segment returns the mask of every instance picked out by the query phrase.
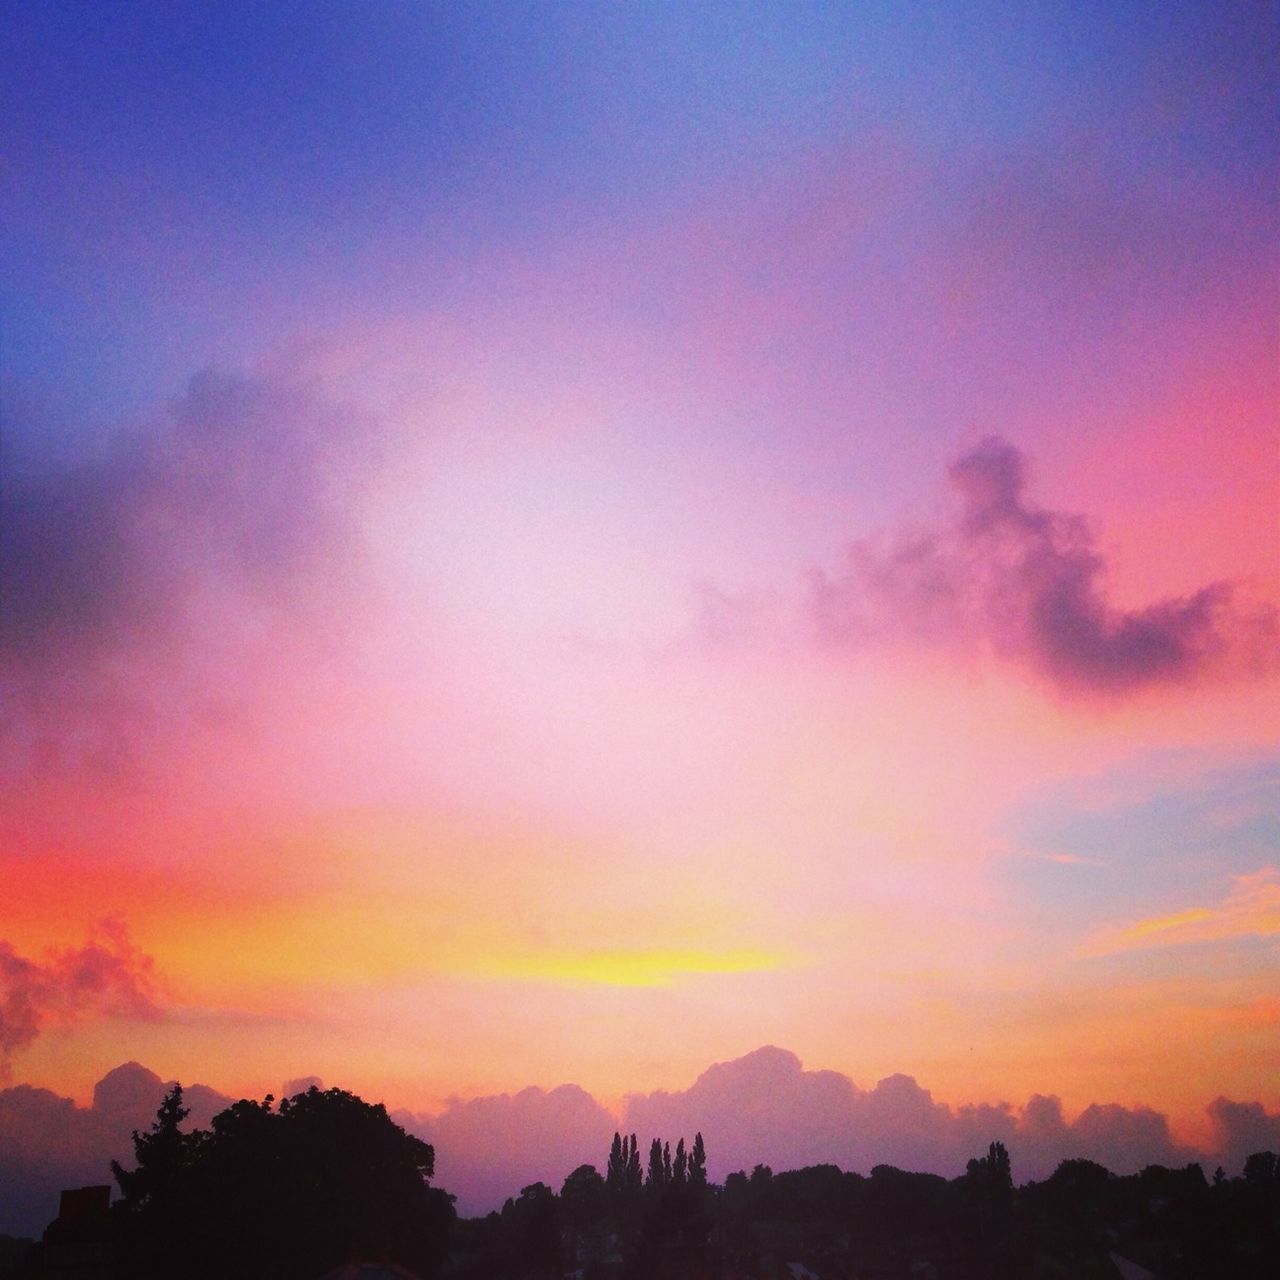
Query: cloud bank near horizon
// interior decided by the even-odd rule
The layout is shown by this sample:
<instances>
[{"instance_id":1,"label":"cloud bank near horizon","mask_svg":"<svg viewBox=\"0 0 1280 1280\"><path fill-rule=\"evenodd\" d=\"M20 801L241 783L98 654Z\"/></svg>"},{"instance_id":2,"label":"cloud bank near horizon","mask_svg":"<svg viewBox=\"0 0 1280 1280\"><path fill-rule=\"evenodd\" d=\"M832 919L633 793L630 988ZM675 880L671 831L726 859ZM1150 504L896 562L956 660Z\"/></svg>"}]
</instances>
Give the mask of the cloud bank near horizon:
<instances>
[{"instance_id":1,"label":"cloud bank near horizon","mask_svg":"<svg viewBox=\"0 0 1280 1280\"><path fill-rule=\"evenodd\" d=\"M613 1131L636 1132L641 1139L704 1136L712 1179L763 1163L778 1171L824 1162L866 1174L878 1163L954 1177L994 1139L1006 1143L1019 1183L1044 1178L1065 1158L1089 1158L1123 1174L1151 1165L1221 1164L1234 1176L1254 1151L1280 1149L1280 1112L1270 1114L1262 1103L1217 1097L1206 1108L1216 1139L1207 1153L1177 1141L1160 1111L1096 1102L1068 1120L1058 1096L1035 1094L1019 1109L1007 1103L949 1106L908 1075L895 1074L864 1090L838 1071L805 1069L796 1054L769 1045L740 1058L708 1067L687 1090L631 1095L618 1118L576 1084L449 1101L439 1114L391 1111L397 1123L435 1145L437 1184L455 1196L462 1216L485 1214L535 1180L556 1189L579 1164L604 1165ZM85 1108L48 1090L21 1085L0 1091L0 1203L6 1207L0 1231L38 1232L53 1215L61 1187L109 1180L109 1160L130 1161L130 1132L148 1127L169 1083L135 1061L113 1069L95 1086L92 1105ZM233 1098L198 1083L183 1089L191 1125L205 1127ZM284 1084L285 1096L322 1083L310 1075Z\"/></svg>"},{"instance_id":2,"label":"cloud bank near horizon","mask_svg":"<svg viewBox=\"0 0 1280 1280\"><path fill-rule=\"evenodd\" d=\"M24 1084L0 1090L0 1233L37 1235L57 1213L59 1193L63 1188L111 1182L110 1161L132 1165L131 1132L149 1129L163 1095L172 1084L134 1061L113 1069L95 1084L91 1106L83 1107L49 1090ZM235 1100L206 1085L195 1084L184 1088L184 1104L190 1109L189 1124L205 1127Z\"/></svg>"}]
</instances>

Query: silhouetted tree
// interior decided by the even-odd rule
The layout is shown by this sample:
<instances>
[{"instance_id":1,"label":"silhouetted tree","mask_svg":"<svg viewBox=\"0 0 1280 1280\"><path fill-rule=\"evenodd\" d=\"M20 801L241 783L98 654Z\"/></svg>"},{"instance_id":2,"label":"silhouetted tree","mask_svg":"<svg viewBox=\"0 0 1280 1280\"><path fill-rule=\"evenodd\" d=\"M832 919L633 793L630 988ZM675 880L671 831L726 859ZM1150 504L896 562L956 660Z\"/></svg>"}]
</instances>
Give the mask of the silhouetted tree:
<instances>
[{"instance_id":1,"label":"silhouetted tree","mask_svg":"<svg viewBox=\"0 0 1280 1280\"><path fill-rule=\"evenodd\" d=\"M111 1169L120 1186L123 1200L130 1208L139 1210L163 1200L174 1191L192 1165L201 1135L183 1132L181 1125L190 1112L182 1105L183 1089L176 1082L164 1097L150 1131L143 1133L135 1130L132 1135L137 1167L128 1171L115 1161L111 1161Z\"/></svg>"},{"instance_id":2,"label":"silhouetted tree","mask_svg":"<svg viewBox=\"0 0 1280 1280\"><path fill-rule=\"evenodd\" d=\"M622 1136L615 1131L606 1167L605 1184L610 1191L620 1191L625 1181L626 1158Z\"/></svg>"},{"instance_id":3,"label":"silhouetted tree","mask_svg":"<svg viewBox=\"0 0 1280 1280\"><path fill-rule=\"evenodd\" d=\"M661 1139L655 1138L651 1142L649 1153L646 1187L656 1190L665 1185L666 1180Z\"/></svg>"},{"instance_id":4,"label":"silhouetted tree","mask_svg":"<svg viewBox=\"0 0 1280 1280\"><path fill-rule=\"evenodd\" d=\"M1013 1268L1009 1256L1009 1221L1014 1192L1009 1154L1002 1143L993 1140L985 1157L970 1160L961 1187L964 1203L960 1232L985 1275L993 1277L1010 1274Z\"/></svg>"},{"instance_id":5,"label":"silhouetted tree","mask_svg":"<svg viewBox=\"0 0 1280 1280\"><path fill-rule=\"evenodd\" d=\"M889 1165L876 1165L865 1185L866 1226L868 1238L884 1258L900 1268L915 1253L940 1236L944 1225L944 1210L948 1189L946 1180L933 1174L906 1172Z\"/></svg>"},{"instance_id":6,"label":"silhouetted tree","mask_svg":"<svg viewBox=\"0 0 1280 1280\"><path fill-rule=\"evenodd\" d=\"M611 1194L620 1195L639 1190L642 1184L637 1138L634 1133L627 1137L615 1132L606 1169L605 1184Z\"/></svg>"},{"instance_id":7,"label":"silhouetted tree","mask_svg":"<svg viewBox=\"0 0 1280 1280\"><path fill-rule=\"evenodd\" d=\"M629 1148L626 1159L624 1189L632 1194L638 1192L642 1186L642 1175L636 1134L632 1133L629 1137Z\"/></svg>"},{"instance_id":8,"label":"silhouetted tree","mask_svg":"<svg viewBox=\"0 0 1280 1280\"><path fill-rule=\"evenodd\" d=\"M136 1167L129 1171L113 1159L110 1167L122 1193L116 1212L136 1273L144 1277L170 1274L181 1267L182 1257L197 1226L200 1196L196 1184L196 1164L207 1134L184 1132L181 1127L189 1112L183 1105L182 1086L175 1083L164 1097L150 1131L132 1133Z\"/></svg>"},{"instance_id":9,"label":"silhouetted tree","mask_svg":"<svg viewBox=\"0 0 1280 1280\"><path fill-rule=\"evenodd\" d=\"M706 1154L702 1135L699 1131L695 1137L689 1164L689 1174L690 1182L695 1186L704 1187L707 1181L706 1168Z\"/></svg>"},{"instance_id":10,"label":"silhouetted tree","mask_svg":"<svg viewBox=\"0 0 1280 1280\"><path fill-rule=\"evenodd\" d=\"M575 1228L583 1229L598 1222L604 1214L606 1184L594 1166L584 1163L566 1177L560 1193L561 1206L566 1221Z\"/></svg>"},{"instance_id":11,"label":"silhouetted tree","mask_svg":"<svg viewBox=\"0 0 1280 1280\"><path fill-rule=\"evenodd\" d=\"M518 1243L518 1252L523 1274L555 1276L558 1269L560 1245L557 1201L552 1190L540 1181L523 1187L518 1200L506 1202L511 1210Z\"/></svg>"},{"instance_id":12,"label":"silhouetted tree","mask_svg":"<svg viewBox=\"0 0 1280 1280\"><path fill-rule=\"evenodd\" d=\"M682 1136L678 1141L672 1167L672 1182L674 1186L682 1188L686 1185L688 1166L688 1159L683 1138Z\"/></svg>"},{"instance_id":13,"label":"silhouetted tree","mask_svg":"<svg viewBox=\"0 0 1280 1280\"><path fill-rule=\"evenodd\" d=\"M127 1270L139 1276L238 1277L244 1280L310 1280L353 1255L390 1257L426 1275L441 1262L454 1214L450 1197L428 1185L434 1162L433 1148L394 1125L381 1105L372 1105L345 1091L312 1089L273 1108L273 1099L238 1102L214 1118L212 1132L181 1134L181 1092L176 1089L164 1100L151 1134L135 1136L136 1170L112 1166L123 1192L118 1213Z\"/></svg>"}]
</instances>

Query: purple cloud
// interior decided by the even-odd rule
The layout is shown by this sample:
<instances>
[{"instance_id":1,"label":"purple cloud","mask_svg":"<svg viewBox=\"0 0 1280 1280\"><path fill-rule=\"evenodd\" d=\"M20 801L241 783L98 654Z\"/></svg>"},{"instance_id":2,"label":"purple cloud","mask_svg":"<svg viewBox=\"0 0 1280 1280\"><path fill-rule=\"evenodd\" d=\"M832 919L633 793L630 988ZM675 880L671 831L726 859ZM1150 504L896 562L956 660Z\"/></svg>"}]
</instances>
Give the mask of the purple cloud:
<instances>
[{"instance_id":1,"label":"purple cloud","mask_svg":"<svg viewBox=\"0 0 1280 1280\"><path fill-rule=\"evenodd\" d=\"M66 1187L110 1182L110 1160L132 1164L131 1132L150 1128L164 1094L172 1084L134 1061L115 1068L95 1085L92 1106L84 1108L50 1091L25 1085L0 1090L0 1232L37 1235L57 1213L59 1192ZM215 1114L231 1104L232 1099L202 1084L184 1089L184 1102L191 1110L186 1127L207 1127Z\"/></svg>"},{"instance_id":2,"label":"purple cloud","mask_svg":"<svg viewBox=\"0 0 1280 1280\"><path fill-rule=\"evenodd\" d=\"M13 463L0 490L0 678L10 691L9 713L0 729L15 760L49 768L127 757L130 743L150 737L157 698L185 701L188 720L204 711L202 699L218 706L234 705L238 693L227 681L258 644L279 644L283 635L325 638L350 621L352 603L369 579L356 511L381 455L377 433L367 416L296 381L210 371L197 375L157 421L120 433L100 455L53 469L36 470ZM207 660L216 674L201 678L201 660Z\"/></svg>"},{"instance_id":3,"label":"purple cloud","mask_svg":"<svg viewBox=\"0 0 1280 1280\"><path fill-rule=\"evenodd\" d=\"M285 1081L282 1087L281 1098L289 1098L301 1093L305 1093L312 1088L323 1089L323 1080L314 1074Z\"/></svg>"},{"instance_id":4,"label":"purple cloud","mask_svg":"<svg viewBox=\"0 0 1280 1280\"><path fill-rule=\"evenodd\" d=\"M1158 601L1141 609L1123 610L1109 605L1103 587L1106 566L1084 517L1042 509L1026 500L1026 462L1016 447L990 436L952 463L948 475L961 500L957 515L947 527L916 534L858 541L850 548L841 575L816 574L811 590L809 611L822 639L837 644L857 644L888 635L908 636L928 642L975 642L1032 668L1061 692L1119 697L1152 686L1189 683L1273 662L1280 627L1274 607L1245 608L1231 582L1211 583L1189 596Z\"/></svg>"},{"instance_id":5,"label":"purple cloud","mask_svg":"<svg viewBox=\"0 0 1280 1280\"><path fill-rule=\"evenodd\" d=\"M1268 1113L1260 1102L1236 1102L1220 1096L1211 1103L1207 1109L1218 1135L1217 1148L1228 1173L1239 1173L1249 1155L1266 1150L1280 1152L1280 1113Z\"/></svg>"},{"instance_id":6,"label":"purple cloud","mask_svg":"<svg viewBox=\"0 0 1280 1280\"><path fill-rule=\"evenodd\" d=\"M617 1124L614 1116L577 1085L563 1085L549 1091L531 1086L517 1093L451 1101L437 1117L403 1112L392 1115L396 1122L433 1144L436 1152L436 1181L458 1198L458 1210L466 1216L490 1211L530 1182L543 1181L558 1191L565 1175L586 1162L602 1168Z\"/></svg>"},{"instance_id":7,"label":"purple cloud","mask_svg":"<svg viewBox=\"0 0 1280 1280\"><path fill-rule=\"evenodd\" d=\"M708 1068L688 1090L632 1096L623 1123L641 1134L688 1135L701 1130L707 1145L709 1173L716 1179L763 1162L778 1170L825 1162L864 1172L880 1163L955 1177L995 1139L1009 1148L1019 1182L1047 1177L1062 1159L1082 1156L1098 1160L1120 1174L1154 1163L1177 1165L1199 1158L1199 1153L1172 1140L1165 1117L1149 1109L1093 1105L1068 1124L1057 1098L1035 1095L1019 1113L1008 1104L952 1107L937 1100L910 1076L894 1074L866 1091L838 1072L804 1070L798 1057L784 1050L768 1046L735 1061Z\"/></svg>"},{"instance_id":8,"label":"purple cloud","mask_svg":"<svg viewBox=\"0 0 1280 1280\"><path fill-rule=\"evenodd\" d=\"M356 541L346 506L364 476L370 451L369 423L354 411L319 400L303 386L209 371L196 376L157 425L120 436L104 456L6 484L0 568L0 652L6 661L29 665L70 656L89 658L181 623L185 607L204 589L226 587L262 605L290 597L297 582L348 572Z\"/></svg>"},{"instance_id":9,"label":"purple cloud","mask_svg":"<svg viewBox=\"0 0 1280 1280\"><path fill-rule=\"evenodd\" d=\"M1268 1114L1260 1103L1216 1099L1208 1109L1220 1138L1208 1155L1176 1142L1164 1115L1148 1108L1094 1103L1069 1122L1057 1096L1034 1094L1020 1110L1006 1103L949 1106L905 1074L892 1075L865 1090L837 1071L806 1070L794 1053L767 1046L741 1058L709 1067L688 1089L629 1096L621 1122L577 1085L451 1101L439 1115L392 1112L394 1121L435 1145L437 1184L457 1196L459 1211L467 1217L489 1212L530 1182L543 1181L557 1190L566 1175L584 1162L603 1169L614 1130L636 1131L644 1147L655 1136L672 1141L702 1132L714 1180L762 1162L778 1170L826 1162L866 1174L878 1163L955 1177L995 1139L1007 1146L1018 1183L1046 1178L1064 1158L1089 1158L1123 1175L1155 1163L1175 1168L1197 1160L1209 1167L1219 1162L1235 1177L1252 1151L1280 1148L1280 1115ZM27 1084L0 1091L0 1231L37 1230L54 1215L60 1187L106 1180L109 1159L129 1160L131 1131L148 1128L168 1084L135 1062L110 1071L97 1085L89 1109ZM205 1127L232 1099L207 1086L193 1085L183 1092L193 1126Z\"/></svg>"}]
</instances>

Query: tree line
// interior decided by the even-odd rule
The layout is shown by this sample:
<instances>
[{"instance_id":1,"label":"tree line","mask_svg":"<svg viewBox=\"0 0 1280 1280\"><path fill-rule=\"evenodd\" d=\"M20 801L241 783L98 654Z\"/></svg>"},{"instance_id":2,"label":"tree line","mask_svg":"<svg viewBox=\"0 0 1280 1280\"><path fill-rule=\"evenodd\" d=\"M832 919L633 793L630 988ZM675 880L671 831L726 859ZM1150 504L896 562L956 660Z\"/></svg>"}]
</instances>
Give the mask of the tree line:
<instances>
[{"instance_id":1,"label":"tree line","mask_svg":"<svg viewBox=\"0 0 1280 1280\"><path fill-rule=\"evenodd\" d=\"M121 1194L101 1224L55 1222L25 1257L0 1248L0 1276L63 1276L52 1260L79 1246L99 1248L100 1274L144 1280L181 1276L196 1280L316 1280L348 1260L382 1261L407 1267L425 1280L552 1280L572 1271L587 1280L695 1280L733 1275L763 1280L797 1260L821 1277L906 1276L932 1266L935 1276L1005 1280L1058 1276L1115 1278L1112 1254L1123 1254L1167 1280L1256 1280L1273 1276L1280 1253L1280 1157L1269 1151L1251 1155L1237 1179L1220 1169L1208 1180L1198 1164L1119 1177L1090 1160L1064 1160L1045 1181L1016 1187L1008 1151L996 1141L955 1179L879 1165L866 1176L826 1164L776 1174L766 1165L729 1174L722 1186L709 1182L704 1139L651 1140L643 1167L636 1134L615 1133L602 1173L587 1163L568 1173L559 1190L534 1182L486 1217L459 1221L449 1194L433 1185L434 1149L394 1124L385 1109L339 1089L313 1089L285 1100L239 1101L215 1117L209 1130L186 1130L181 1086L168 1092L149 1131L133 1135L135 1166L111 1165Z\"/></svg>"},{"instance_id":2,"label":"tree line","mask_svg":"<svg viewBox=\"0 0 1280 1280\"><path fill-rule=\"evenodd\" d=\"M696 1133L691 1150L686 1154L684 1137L679 1137L673 1159L670 1143L654 1137L649 1148L647 1172L642 1180L636 1135L633 1133L626 1137L615 1131L606 1167L604 1185L609 1194L620 1195L636 1192L643 1186L655 1191L667 1187L705 1187L707 1181L705 1146L701 1132Z\"/></svg>"}]
</instances>

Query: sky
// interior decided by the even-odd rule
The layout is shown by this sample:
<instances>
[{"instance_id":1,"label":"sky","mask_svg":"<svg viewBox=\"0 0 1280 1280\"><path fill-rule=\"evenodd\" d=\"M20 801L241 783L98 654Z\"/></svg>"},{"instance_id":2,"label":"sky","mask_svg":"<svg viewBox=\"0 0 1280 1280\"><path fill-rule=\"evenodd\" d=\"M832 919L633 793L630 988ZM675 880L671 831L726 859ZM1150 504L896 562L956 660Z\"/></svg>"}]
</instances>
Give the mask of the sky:
<instances>
[{"instance_id":1,"label":"sky","mask_svg":"<svg viewBox=\"0 0 1280 1280\"><path fill-rule=\"evenodd\" d=\"M210 1097L256 1096L312 1076L386 1102L436 1141L495 1134L485 1169L451 1169L479 1209L529 1134L707 1122L709 1158L907 1160L954 1173L997 1132L1023 1136L1031 1167L1088 1140L1115 1161L1239 1152L1241 1125L1280 1146L1280 166L1276 4L848 5L23 4L5 0L0 82L7 141L0 211L0 1132L52 1107L96 1153L164 1080L207 1081ZM133 1112L94 1088L132 1061Z\"/></svg>"}]
</instances>

